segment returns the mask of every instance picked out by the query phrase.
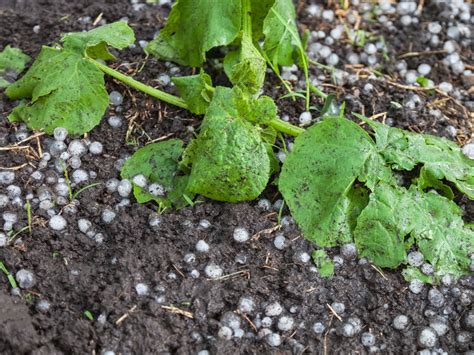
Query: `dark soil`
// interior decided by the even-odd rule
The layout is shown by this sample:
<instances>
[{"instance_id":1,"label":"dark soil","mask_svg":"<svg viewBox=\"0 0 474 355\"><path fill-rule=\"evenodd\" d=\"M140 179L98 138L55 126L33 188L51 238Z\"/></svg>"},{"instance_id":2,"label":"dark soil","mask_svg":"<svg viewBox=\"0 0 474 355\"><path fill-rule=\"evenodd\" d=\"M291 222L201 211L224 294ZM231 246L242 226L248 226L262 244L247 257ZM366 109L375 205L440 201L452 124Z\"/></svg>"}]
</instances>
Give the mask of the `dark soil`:
<instances>
[{"instance_id":1,"label":"dark soil","mask_svg":"<svg viewBox=\"0 0 474 355\"><path fill-rule=\"evenodd\" d=\"M450 329L437 346L450 354L474 350L474 343L461 344L456 341L457 334L464 329L461 324L471 305L461 304L457 293L445 288L446 301L442 309L432 309L427 300L428 286L418 296L410 292L399 271L378 271L371 264L345 260L332 279L322 279L297 257L302 252L312 253L313 248L292 224L283 227L283 233L291 243L284 251L276 250L272 243L275 233L259 234L248 243L238 244L232 240L233 229L238 226L246 227L253 235L277 225L277 213L259 210L256 203L223 204L210 201L178 211L164 212L161 224L155 228L149 227L148 218L154 211L154 205L138 205L133 199L131 206L121 209L114 223L107 225L101 221L102 210L119 202L120 198L108 193L103 184L82 193L76 217L68 216L68 231L54 233L47 225L47 215L35 214L32 234L22 233L14 245L0 249L0 258L13 274L22 267L34 272L38 283L21 297L10 295L10 287L5 277L0 277L0 354L95 354L110 350L123 354L194 354L206 348L213 354L310 353L365 353L369 350L360 343L360 336L345 338L337 334L341 323L330 311L327 305L336 302L344 303L346 309L342 317L356 316L362 320L365 330L375 335L379 352L401 354L416 353L418 331L429 324L428 310L448 316ZM133 11L129 1L93 0L68 1L62 0L20 1L0 1L0 48L10 43L35 57L42 45L56 41L60 33L88 29L92 25L79 22L79 18L89 16L94 20L100 13L108 23L127 16L139 40L150 40L163 23L169 8L147 7L142 11ZM89 134L90 139L103 142L105 151L100 158L83 159L83 166L98 173L97 182L120 176L114 165L115 160L132 153L150 137L154 139L165 136L179 137L188 140L192 137L187 126L198 126L199 118L130 90L108 78L107 87L109 92L114 89L125 93L124 114L131 124L112 130L105 121ZM354 84L334 88L341 100L347 100L348 112L364 110L367 116L385 111L396 126L445 136L448 123L458 129L457 142L466 143L473 131L464 108L450 101L441 108L446 115L442 121L431 117L425 103L435 100L434 96L421 94L425 102L415 111L390 108L390 101L403 103L412 92L372 80L376 95L361 93L368 80L367 75ZM217 335L222 314L236 310L241 295L252 295L258 308L250 320L270 302L278 301L296 321L295 331L284 333L282 345L276 350L257 337L250 322L242 318L244 331L255 334L232 340L221 340ZM144 63L144 56L138 44L136 49L125 50L119 54L120 69L156 86L155 78L166 69L166 65L149 58L141 72L136 72ZM21 184L25 194L36 188L29 177L36 163L26 153L9 151L0 153L0 167L13 167L28 162L33 164L16 171L16 184ZM17 126L9 124L4 117L14 105L2 96L0 102L0 147L11 143ZM88 218L105 236L104 244L98 245L77 230L77 218ZM417 50L414 31L389 40L397 54ZM203 270L210 261L220 265L230 277L220 281L206 279ZM195 264L184 263L183 256L194 251L198 239L205 239L212 248L207 254L198 254ZM282 99L279 104L281 114L287 114L295 121L304 108L301 104ZM409 316L411 325L404 331L394 330L391 322L399 313ZM474 290L472 278L464 278L457 285L470 299ZM134 286L140 282L146 283L151 289L150 296L138 296ZM35 306L38 299L48 299L52 308L46 313L39 312ZM316 320L324 323L329 331L317 336L311 329ZM272 77L267 89L272 96L285 93L281 88L274 92L278 82ZM192 318L172 312L162 306L174 306L188 313ZM308 23L302 15L302 27L325 28L323 23ZM264 195L274 202L279 197L271 186ZM194 279L188 275L193 268L201 271L201 277ZM207 230L198 225L203 218L212 224ZM244 264L237 264L235 258L244 255L248 258ZM88 309L94 315L94 322L83 316ZM26 225L26 215L23 211L19 225ZM436 16L427 8L424 17ZM100 315L106 315L105 322L96 321ZM418 64L416 58L409 61L410 67ZM39 33L32 32L35 25L40 25ZM125 144L126 137L137 144ZM439 75L447 75L440 66ZM467 219L473 219L471 207ZM330 255L339 254L335 248Z\"/></svg>"}]
</instances>

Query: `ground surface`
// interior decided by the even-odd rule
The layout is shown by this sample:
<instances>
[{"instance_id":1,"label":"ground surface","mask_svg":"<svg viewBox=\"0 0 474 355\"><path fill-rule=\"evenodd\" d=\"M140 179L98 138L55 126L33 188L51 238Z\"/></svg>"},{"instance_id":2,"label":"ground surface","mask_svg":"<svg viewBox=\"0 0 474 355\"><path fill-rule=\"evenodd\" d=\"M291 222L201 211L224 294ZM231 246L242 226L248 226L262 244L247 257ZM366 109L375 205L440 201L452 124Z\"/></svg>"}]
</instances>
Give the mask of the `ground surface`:
<instances>
[{"instance_id":1,"label":"ground surface","mask_svg":"<svg viewBox=\"0 0 474 355\"><path fill-rule=\"evenodd\" d=\"M472 320L473 278L466 277L457 283L437 286L445 300L436 307L427 299L431 286L425 286L419 294L412 293L398 271L378 270L366 261L342 259L332 279L321 279L305 256L313 250L287 216L279 231L274 207L262 208L263 202L225 204L208 201L176 212L165 212L156 226L149 225L149 217L156 218L153 205L138 205L131 196L128 207L120 196L107 190L105 181L120 177L115 163L150 140L166 137L192 138L189 126L198 127L199 118L130 90L108 79L106 88L124 93L124 103L119 107L112 107L106 118L116 113L124 119L122 127L113 129L105 120L89 134L88 140L101 142L105 148L101 155L83 155L81 168L97 174L89 180L102 183L78 195L77 212L70 212L58 204L54 209L61 210L68 223L66 231L54 232L48 226L49 213L33 202L33 233L23 232L0 250L0 259L13 274L24 268L34 273L36 285L14 296L5 276L0 277L0 354L116 353L125 354L171 353L194 354L206 349L213 354L256 353L347 353L351 352L414 353L425 348L419 341L420 332L430 325L438 332L437 341L430 351L454 353L474 352ZM428 50L421 37L430 21L443 21L444 8L432 5L423 7L418 25L398 26L399 15L387 15L400 30L395 32L374 21L362 20L360 26L385 37L388 59L381 71L392 76L390 80L376 80L366 65L346 65L347 39L330 46L339 56L340 82L332 82L329 72L313 68L313 76L324 91L337 93L339 102L346 101L349 111L364 112L399 127L445 136L463 145L472 138L473 91L466 75L456 75L441 61L447 53L406 57L408 69L416 69L421 62L433 66L429 78L437 84L443 81L453 83L456 97L407 89L396 68L401 54ZM90 29L98 16L110 23L126 15L139 40L150 40L163 23L170 6L133 6L127 1L0 1L0 48L11 43L34 57L42 45L54 42L62 32ZM31 148L0 151L0 168L15 168L15 184L22 188L21 198L45 188L54 196L53 185L62 175L46 169L45 174L53 184L32 179L31 174L38 168L38 155L48 147L48 138L41 136L21 144ZM138 42L136 47L119 54L120 69L156 86L172 91L160 75L175 70L150 58L147 63ZM21 136L22 126L9 124L5 117L13 106L2 94L0 102L0 147L11 147ZM328 32L348 14L339 12L341 19L330 22L308 14L308 5L301 1L297 6L302 29ZM280 100L280 113L296 123L304 108L301 102ZM87 218L104 237L100 244L77 229L78 218ZM261 323L268 305L276 302L283 307L281 314L274 316L268 332ZM15 231L28 224L24 209L12 203L0 209L18 214ZM243 245L234 241L232 235L236 227L246 228L253 237ZM203 272L210 263L223 268L223 277L211 281ZM343 334L350 317L357 317L362 327L349 338ZM251 297L256 307L244 316L239 311L239 298ZM473 49L459 40L461 57L472 68ZM271 76L267 92L275 98L285 92ZM404 330L394 329L393 320L399 315L406 315L410 321ZM294 322L290 330L280 330L277 325L281 316L290 317ZM104 223L101 216L106 208L114 210L117 217L110 223ZM282 251L274 247L274 238L283 232L287 244ZM278 205L279 196L271 186L263 197ZM267 332L281 335L281 345L273 348ZM210 245L209 252L196 252L196 243L202 239ZM228 341L222 327L234 325L234 336ZM472 204L465 202L467 220L474 220ZM365 332L375 336L374 344L361 343ZM137 289L141 283L148 287L147 295L139 295ZM322 333L315 332L313 326L320 321L324 326ZM343 303L345 311L328 307L335 303ZM231 322L233 316L227 312L236 312L240 325ZM41 308L41 300L49 301L49 309ZM329 251L331 256L340 256L337 248ZM85 317L84 311L90 311L95 320ZM439 330L439 324L447 324L446 331ZM6 193L6 187L0 184L0 194ZM447 39L442 31L441 44Z\"/></svg>"}]
</instances>

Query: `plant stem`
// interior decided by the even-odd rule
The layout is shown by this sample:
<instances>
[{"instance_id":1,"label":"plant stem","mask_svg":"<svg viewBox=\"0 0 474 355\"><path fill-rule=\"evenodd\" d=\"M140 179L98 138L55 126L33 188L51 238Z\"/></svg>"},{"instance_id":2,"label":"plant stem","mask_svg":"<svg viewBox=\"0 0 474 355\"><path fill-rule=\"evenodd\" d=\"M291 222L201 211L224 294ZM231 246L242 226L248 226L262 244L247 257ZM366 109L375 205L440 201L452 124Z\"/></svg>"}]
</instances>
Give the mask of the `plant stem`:
<instances>
[{"instance_id":1,"label":"plant stem","mask_svg":"<svg viewBox=\"0 0 474 355\"><path fill-rule=\"evenodd\" d=\"M297 136L306 131L305 130L305 129L295 126L289 123L278 118L275 118L268 122L267 125L274 128L275 129L280 132L288 134L292 136Z\"/></svg>"},{"instance_id":2,"label":"plant stem","mask_svg":"<svg viewBox=\"0 0 474 355\"><path fill-rule=\"evenodd\" d=\"M145 93L160 100L184 109L188 109L186 102L182 99L173 95L167 93L142 83L103 64L93 59L89 59L95 66L105 73L136 89Z\"/></svg>"},{"instance_id":3,"label":"plant stem","mask_svg":"<svg viewBox=\"0 0 474 355\"><path fill-rule=\"evenodd\" d=\"M325 100L327 99L328 95L323 92L317 88L313 85L310 85L309 87L312 92L318 96Z\"/></svg>"},{"instance_id":4,"label":"plant stem","mask_svg":"<svg viewBox=\"0 0 474 355\"><path fill-rule=\"evenodd\" d=\"M242 0L242 28L243 36L247 36L251 41L252 39L252 35L251 14L251 5L250 0Z\"/></svg>"},{"instance_id":5,"label":"plant stem","mask_svg":"<svg viewBox=\"0 0 474 355\"><path fill-rule=\"evenodd\" d=\"M88 58L92 63L102 71L107 74L136 89L170 104L185 109L189 109L186 103L183 99L154 88L140 82L105 65L95 60ZM305 131L304 129L293 125L278 118L274 118L267 124L278 131L294 136L297 136Z\"/></svg>"}]
</instances>

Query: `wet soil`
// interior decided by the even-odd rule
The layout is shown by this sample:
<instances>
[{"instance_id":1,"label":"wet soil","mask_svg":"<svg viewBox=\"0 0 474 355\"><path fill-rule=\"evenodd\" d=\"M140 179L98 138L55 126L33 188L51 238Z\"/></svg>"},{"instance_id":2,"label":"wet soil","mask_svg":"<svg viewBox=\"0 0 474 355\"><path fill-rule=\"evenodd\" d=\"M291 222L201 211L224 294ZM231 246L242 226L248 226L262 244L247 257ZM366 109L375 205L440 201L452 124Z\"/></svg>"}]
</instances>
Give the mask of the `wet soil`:
<instances>
[{"instance_id":1,"label":"wet soil","mask_svg":"<svg viewBox=\"0 0 474 355\"><path fill-rule=\"evenodd\" d=\"M447 290L443 309L432 309L427 300L428 286L418 296L410 292L399 271L379 271L369 263L345 260L332 279L323 279L297 257L303 252L311 253L313 249L292 223L281 228L290 245L281 252L272 245L276 232L262 233L277 227L277 212L260 210L256 202L228 204L209 201L178 211L166 211L157 227L149 227L148 218L155 213L153 204L139 205L132 199L132 205L121 209L113 223L106 225L100 220L103 208L117 204L121 199L107 192L103 184L83 192L76 217L67 216L68 230L54 233L47 225L47 214L35 214L32 233L21 233L14 245L0 249L0 258L12 273L22 268L34 271L37 284L19 297L11 295L6 277L0 277L0 354L96 354L111 350L118 354L193 354L205 349L213 354L364 353L369 351L360 343L360 336L345 338L337 334L342 322L327 308L333 302L345 303L346 309L342 317L356 316L362 320L363 330L375 335L379 353L409 354L420 350L417 341L419 330L428 325L427 311L444 314L449 317L449 332L439 340L437 347L451 354L474 350L473 343L461 344L455 339L471 306L462 303L454 292ZM61 32L88 30L92 24L79 21L87 15L94 21L100 14L108 23L127 16L139 40L150 40L163 23L169 8L147 6L143 11L134 11L129 1L85 0L72 2L63 0L19 1L0 1L0 48L9 43L35 57L42 45L55 42ZM130 124L112 130L105 120L89 134L89 139L103 142L105 151L101 157L83 159L83 166L98 173L97 182L120 177L114 161L129 154L148 140L168 136L189 140L192 136L188 126L198 127L199 118L130 90L108 78L107 89L126 93L122 113ZM472 127L464 108L454 102L445 103L443 120L434 119L425 104L435 99L422 92L423 102L417 110L391 109L391 101L402 103L413 93L372 79L376 95L363 94L362 89L368 81L367 75L362 75L358 82L334 88L340 101L346 100L349 112L363 109L368 116L383 112L399 127L446 136L446 125L452 125L458 130L457 141L463 143L470 138ZM283 333L281 347L273 348L255 335L253 320L270 302L278 301L296 321L295 330ZM168 67L152 58L145 61L141 47L119 53L120 69L135 75L138 79L158 86L156 79ZM242 317L242 328L249 334L240 339L226 340L217 337L221 316L228 311L236 311L239 299L243 295L253 296L257 311L247 319ZM30 164L16 171L17 180L26 194L36 188L30 177L35 161L31 155L11 151L0 154L0 168ZM7 123L5 116L14 104L1 95L0 106L0 140L3 146L11 143L17 126ZM77 218L88 218L106 237L100 246L77 230ZM417 50L415 41L406 41L404 34L390 42L392 65L396 54ZM280 100L279 111L295 121L304 108L300 101ZM192 264L183 261L184 254L195 252L195 244L202 238L212 247L208 253L198 255ZM210 262L220 265L228 276L220 280L207 280L203 271ZM254 236L250 242L242 245L232 241L232 231L237 226L246 227ZM403 331L394 330L392 320L399 314L409 315L410 325ZM463 278L457 286L471 299L474 288L472 278ZM274 97L284 93L272 77L266 91ZM141 281L150 287L149 296L138 296L134 286ZM52 305L45 314L35 307L39 299L47 299ZM317 336L311 326L317 321L322 322L328 331ZM274 188L270 187L263 195L274 203L279 197ZM301 16L302 27L324 28L324 24L312 23ZM202 273L196 280L188 275L194 268ZM210 221L210 228L199 226L202 219ZM26 215L22 211L20 225L26 225ZM91 311L94 321L85 317L84 311ZM38 24L41 30L37 33L32 30ZM417 58L408 64L417 67ZM339 254L336 247L329 255ZM416 39L416 33L409 33L410 38ZM432 16L427 7L426 18ZM440 68L439 75L448 75Z\"/></svg>"}]
</instances>

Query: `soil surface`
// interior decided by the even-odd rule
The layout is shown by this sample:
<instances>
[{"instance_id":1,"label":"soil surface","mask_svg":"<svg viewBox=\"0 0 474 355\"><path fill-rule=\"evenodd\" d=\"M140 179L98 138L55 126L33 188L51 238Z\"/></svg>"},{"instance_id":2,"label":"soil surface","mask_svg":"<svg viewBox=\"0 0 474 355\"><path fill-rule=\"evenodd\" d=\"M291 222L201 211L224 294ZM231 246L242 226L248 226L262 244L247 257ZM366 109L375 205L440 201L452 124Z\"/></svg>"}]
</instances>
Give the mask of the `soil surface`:
<instances>
[{"instance_id":1,"label":"soil surface","mask_svg":"<svg viewBox=\"0 0 474 355\"><path fill-rule=\"evenodd\" d=\"M87 136L89 140L102 142L105 151L99 156L87 155L82 158L82 168L97 174L93 182L102 183L80 193L76 213L62 213L69 225L66 230L55 232L48 227L49 215L45 209L33 208L32 232L22 231L8 246L0 247L0 259L13 275L22 268L33 272L37 284L15 296L5 276L0 277L0 354L100 354L110 351L120 354L195 354L205 349L212 354L390 353L409 354L425 349L419 342L419 333L440 316L449 328L430 351L473 354L472 317L473 277L466 277L451 285L425 286L418 295L410 291L399 270L379 270L364 259L341 259L339 248L330 249L329 254L341 262L333 278L323 280L306 257L315 247L304 239L284 208L282 225L278 227L278 192L271 185L262 197L277 205L264 209L259 201L235 204L206 201L179 211L167 211L158 217L152 204L140 205L131 197L129 205L119 205L121 197L106 190L105 181L119 177L116 160L128 156L148 141L165 137L192 138L192 127L198 128L200 118L131 90L108 78L107 89L122 92L125 100L119 108L111 106L106 118L116 113L125 119L122 127L112 129L106 119ZM399 33L391 33L377 23L363 22L364 28L384 35L388 50L388 59L383 69L398 86L373 78L370 70L344 63L344 41L335 49L343 62L336 66L358 76L356 80L335 84L326 70L312 68L312 76L317 78L325 91L337 93L339 103L346 100L347 112L362 112L398 127L447 137L462 145L472 140L472 90L459 100L434 92L407 90L394 68L401 54L426 50L418 34L424 23L437 20L443 10L433 5L426 5L420 17L421 25L403 28ZM35 57L42 45L56 42L61 33L91 29L95 20L112 22L127 16L138 40L149 41L164 23L170 6L132 4L128 1L94 0L67 1L63 0L17 1L0 1L0 49L9 43ZM29 148L0 152L0 168L15 168L15 184L21 187L23 196L36 191L41 184L31 178L38 165L38 158L49 143L44 135L25 143ZM138 41L136 47L119 52L115 67L157 87L164 86L159 80L160 74L170 71L170 65L145 57ZM441 62L443 55L405 57L409 68L415 68L422 62L432 64L431 80L451 82L456 87L466 90L460 76L454 76ZM277 326L280 316L273 316L270 330L281 335L281 346L272 347L261 324L267 306L275 302L282 306L282 316L292 317L295 325L283 332ZM15 144L21 125L8 123L6 116L15 105L0 94L0 147ZM329 31L335 25L307 15L304 1L297 3L301 29ZM297 123L304 106L301 101L278 100L280 114ZM77 230L78 218L87 218L104 237L101 244ZM241 337L225 338L220 331L232 316L229 312L235 312L243 332ZM275 77L269 76L266 92L276 98L286 93ZM345 337L343 329L351 317L357 317L362 324L356 335ZM245 227L253 238L244 244L235 242L232 237L235 227ZM29 223L23 207L11 205L7 209L18 214L17 231ZM438 308L429 303L427 294L433 288L441 291L445 301ZM252 297L256 309L246 315L239 311L240 297ZM211 263L223 268L223 277L213 280L206 277L204 270ZM393 320L399 315L406 315L410 321L404 330L394 329ZM113 208L117 216L111 224L104 223L101 216L105 208ZM283 232L287 246L282 250L274 248L274 238ZM367 347L360 341L363 333L375 335L375 343ZM205 240L211 248L205 253L196 251L196 242ZM473 205L464 200L467 220L474 220ZM416 93L421 100L414 108L407 108L405 104ZM345 310L337 312L328 307L334 303L344 303ZM138 295L137 284L149 286L147 295ZM325 326L323 333L316 333L313 327L319 321ZM467 49L461 56L472 63L473 53ZM51 304L47 311L40 305L44 299ZM374 88L369 94L364 88L370 82ZM161 221L153 226L149 224L150 217ZM313 105L320 107L320 100L313 97ZM179 74L188 74L190 70L181 68ZM433 117L434 108L442 113ZM0 185L0 193L5 193L5 186Z\"/></svg>"}]
</instances>

